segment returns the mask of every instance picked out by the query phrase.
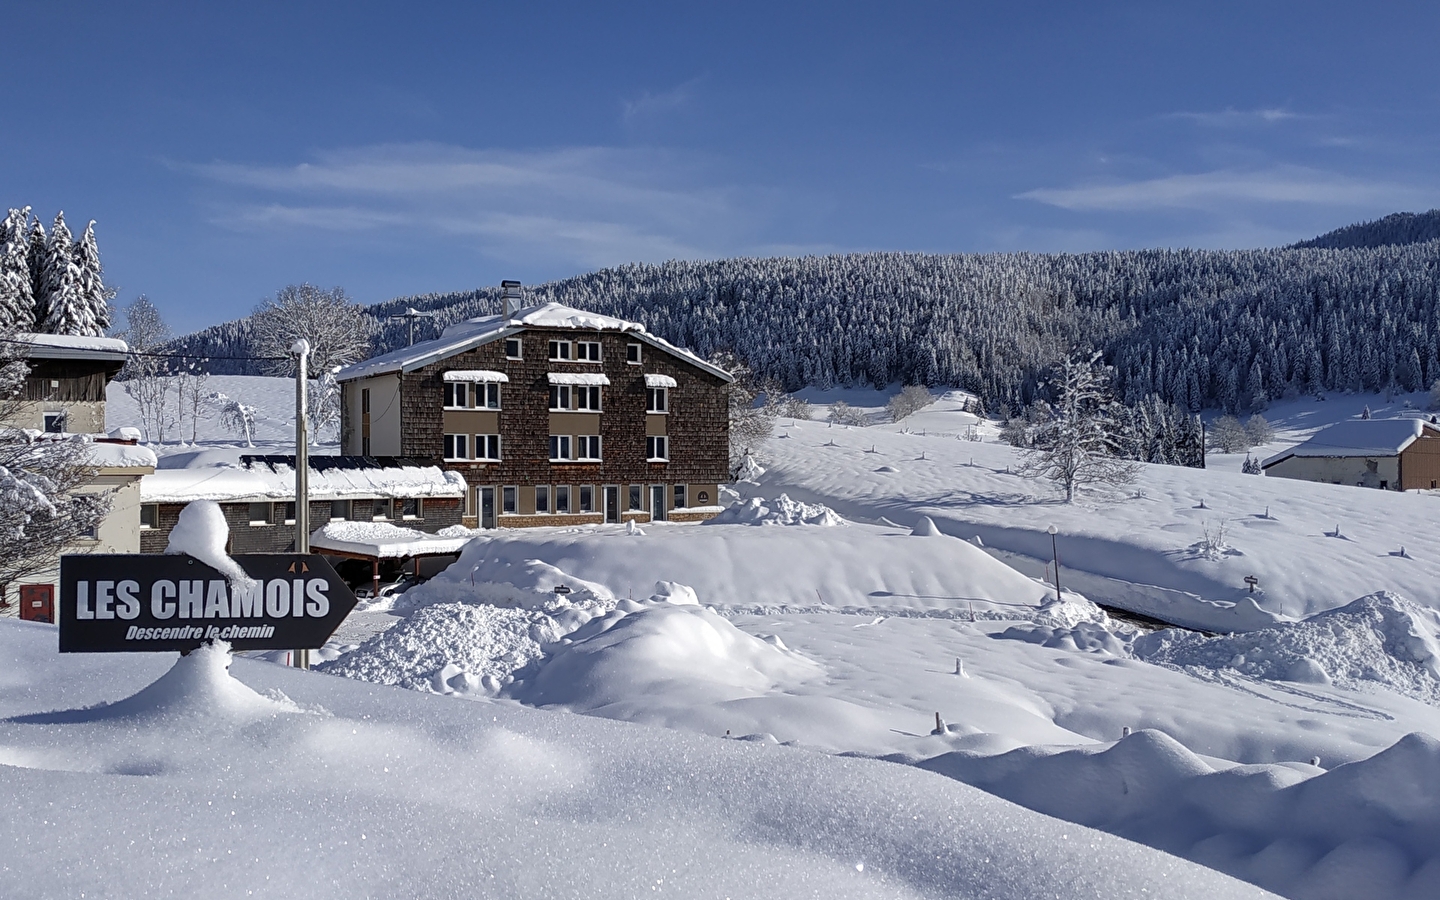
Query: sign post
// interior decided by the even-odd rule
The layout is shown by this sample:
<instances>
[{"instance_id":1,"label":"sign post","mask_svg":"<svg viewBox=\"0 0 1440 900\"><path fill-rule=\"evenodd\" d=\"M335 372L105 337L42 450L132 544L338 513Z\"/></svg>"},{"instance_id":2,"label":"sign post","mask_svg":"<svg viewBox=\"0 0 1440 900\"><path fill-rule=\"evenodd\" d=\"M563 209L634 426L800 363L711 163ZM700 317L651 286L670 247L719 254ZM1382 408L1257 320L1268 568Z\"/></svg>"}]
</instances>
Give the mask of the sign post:
<instances>
[{"instance_id":1,"label":"sign post","mask_svg":"<svg viewBox=\"0 0 1440 900\"><path fill-rule=\"evenodd\" d=\"M189 651L210 640L225 640L236 650L308 649L321 647L358 602L325 558L306 554L255 554L234 556L234 560L254 580L250 585L233 584L211 567L188 555L80 555L63 556L60 571L59 648L61 653Z\"/></svg>"}]
</instances>

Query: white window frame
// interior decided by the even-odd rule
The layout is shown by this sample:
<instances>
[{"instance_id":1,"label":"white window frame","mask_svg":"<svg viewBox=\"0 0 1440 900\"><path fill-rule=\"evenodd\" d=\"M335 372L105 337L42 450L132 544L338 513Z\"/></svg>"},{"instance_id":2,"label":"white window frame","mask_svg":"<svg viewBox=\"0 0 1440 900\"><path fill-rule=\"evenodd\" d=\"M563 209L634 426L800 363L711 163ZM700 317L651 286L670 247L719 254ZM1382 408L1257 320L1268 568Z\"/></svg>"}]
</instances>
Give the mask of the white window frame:
<instances>
[{"instance_id":1,"label":"white window frame","mask_svg":"<svg viewBox=\"0 0 1440 900\"><path fill-rule=\"evenodd\" d=\"M668 388L660 387L647 388L647 414L664 415L668 414ZM659 402L657 407L657 398Z\"/></svg>"},{"instance_id":2,"label":"white window frame","mask_svg":"<svg viewBox=\"0 0 1440 900\"><path fill-rule=\"evenodd\" d=\"M505 339L504 349L506 358L516 360L523 359L523 341L518 337L511 337ZM511 345L513 341L515 353L511 355Z\"/></svg>"},{"instance_id":3,"label":"white window frame","mask_svg":"<svg viewBox=\"0 0 1440 900\"><path fill-rule=\"evenodd\" d=\"M577 341L574 348L576 356L574 361L598 364L603 362L603 353L600 341Z\"/></svg>"},{"instance_id":4,"label":"white window frame","mask_svg":"<svg viewBox=\"0 0 1440 900\"><path fill-rule=\"evenodd\" d=\"M572 411L575 395L571 385L550 385L550 411Z\"/></svg>"},{"instance_id":5,"label":"white window frame","mask_svg":"<svg viewBox=\"0 0 1440 900\"><path fill-rule=\"evenodd\" d=\"M547 485L537 485L535 488L535 505L537 514L549 514L553 512L553 507L550 501L550 487Z\"/></svg>"},{"instance_id":6,"label":"white window frame","mask_svg":"<svg viewBox=\"0 0 1440 900\"><path fill-rule=\"evenodd\" d=\"M394 503L393 499L376 497L369 500L369 504L371 508L371 521L391 521L394 517ZM382 508L388 510L388 512L376 513L377 504L382 505Z\"/></svg>"},{"instance_id":7,"label":"white window frame","mask_svg":"<svg viewBox=\"0 0 1440 900\"><path fill-rule=\"evenodd\" d=\"M643 362L643 354L642 345L637 342L627 343L626 360L627 364L632 365L641 365Z\"/></svg>"},{"instance_id":8,"label":"white window frame","mask_svg":"<svg viewBox=\"0 0 1440 900\"><path fill-rule=\"evenodd\" d=\"M549 339L547 346L548 359L552 361L574 361L573 343L567 340Z\"/></svg>"},{"instance_id":9,"label":"white window frame","mask_svg":"<svg viewBox=\"0 0 1440 900\"><path fill-rule=\"evenodd\" d=\"M669 462L669 447L668 436L664 435L649 435L647 438L647 462ZM654 451L658 448L662 451L658 456Z\"/></svg>"},{"instance_id":10,"label":"white window frame","mask_svg":"<svg viewBox=\"0 0 1440 900\"><path fill-rule=\"evenodd\" d=\"M448 461L467 461L472 458L468 455L468 447L470 435L464 434L445 434L443 439L450 446L442 446L443 458ZM445 451L454 451L460 449L460 454L453 454ZM466 446L461 447L462 443Z\"/></svg>"},{"instance_id":11,"label":"white window frame","mask_svg":"<svg viewBox=\"0 0 1440 900\"><path fill-rule=\"evenodd\" d=\"M576 511L579 513L593 513L596 511L595 506L595 487L592 485L580 485L576 487Z\"/></svg>"},{"instance_id":12,"label":"white window frame","mask_svg":"<svg viewBox=\"0 0 1440 900\"><path fill-rule=\"evenodd\" d=\"M471 399L475 409L496 410L502 409L502 400L501 385L496 382L476 382L473 387Z\"/></svg>"},{"instance_id":13,"label":"white window frame","mask_svg":"<svg viewBox=\"0 0 1440 900\"><path fill-rule=\"evenodd\" d=\"M593 412L601 412L603 403L603 392L601 386L595 385L579 385L573 387L570 393L574 410ZM594 406L590 405L593 398Z\"/></svg>"},{"instance_id":14,"label":"white window frame","mask_svg":"<svg viewBox=\"0 0 1440 900\"><path fill-rule=\"evenodd\" d=\"M442 399L442 409L469 409L471 393L469 382L445 382L444 387L445 395ZM462 395L464 399L456 402Z\"/></svg>"},{"instance_id":15,"label":"white window frame","mask_svg":"<svg viewBox=\"0 0 1440 900\"><path fill-rule=\"evenodd\" d=\"M572 435L550 435L550 463L573 461L574 441Z\"/></svg>"},{"instance_id":16,"label":"white window frame","mask_svg":"<svg viewBox=\"0 0 1440 900\"><path fill-rule=\"evenodd\" d=\"M487 461L502 461L502 442L499 434L474 434L473 439L473 459ZM494 455L489 455L492 442L495 451Z\"/></svg>"},{"instance_id":17,"label":"white window frame","mask_svg":"<svg viewBox=\"0 0 1440 900\"><path fill-rule=\"evenodd\" d=\"M513 515L518 514L518 485L507 485L501 487L501 493L500 514L505 515Z\"/></svg>"},{"instance_id":18,"label":"white window frame","mask_svg":"<svg viewBox=\"0 0 1440 900\"><path fill-rule=\"evenodd\" d=\"M575 441L575 459L579 461L593 462L603 460L603 444L599 435L578 435ZM593 448L594 454L590 454Z\"/></svg>"},{"instance_id":19,"label":"white window frame","mask_svg":"<svg viewBox=\"0 0 1440 900\"><path fill-rule=\"evenodd\" d=\"M569 514L572 512L571 507L571 501L572 493L569 485L557 485L553 487L554 495L554 501L553 505L555 514ZM562 510L562 496L564 500L564 507Z\"/></svg>"}]
</instances>

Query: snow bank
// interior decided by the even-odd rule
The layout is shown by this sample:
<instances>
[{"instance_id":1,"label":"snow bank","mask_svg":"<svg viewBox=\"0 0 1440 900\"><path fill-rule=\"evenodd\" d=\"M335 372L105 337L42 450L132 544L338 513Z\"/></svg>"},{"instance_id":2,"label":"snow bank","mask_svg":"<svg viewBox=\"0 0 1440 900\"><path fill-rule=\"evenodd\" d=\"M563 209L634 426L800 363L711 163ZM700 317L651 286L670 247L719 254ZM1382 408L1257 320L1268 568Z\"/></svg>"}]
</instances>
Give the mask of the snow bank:
<instances>
[{"instance_id":1,"label":"snow bank","mask_svg":"<svg viewBox=\"0 0 1440 900\"><path fill-rule=\"evenodd\" d=\"M1290 897L1363 897L1373 900L1432 897L1440 893L1440 742L1428 735L1411 734L1373 757L1325 771L1306 764L1236 766L1219 770L1162 732L1141 730L1107 747L1060 750L1032 746L990 757L955 751L918 764L1049 815L1104 830L1201 863Z\"/></svg>"},{"instance_id":2,"label":"snow bank","mask_svg":"<svg viewBox=\"0 0 1440 900\"><path fill-rule=\"evenodd\" d=\"M847 523L831 509L821 504L807 504L792 500L784 493L772 501L756 498L730 506L718 515L708 520L703 524L712 525L742 524L747 525L802 525L839 526Z\"/></svg>"},{"instance_id":3,"label":"snow bank","mask_svg":"<svg viewBox=\"0 0 1440 900\"><path fill-rule=\"evenodd\" d=\"M1302 621L1238 635L1209 638L1189 632L1166 630L1141 637L1134 641L1133 655L1149 662L1186 668L1230 671L1253 678L1305 682L1329 682L1348 688L1381 685L1432 703L1440 703L1440 614L1388 592L1378 592Z\"/></svg>"},{"instance_id":4,"label":"snow bank","mask_svg":"<svg viewBox=\"0 0 1440 900\"><path fill-rule=\"evenodd\" d=\"M187 554L204 563L227 578L231 583L249 585L253 581L226 552L229 535L229 526L219 505L215 501L201 500L189 503L181 511L168 540L166 554Z\"/></svg>"}]
</instances>

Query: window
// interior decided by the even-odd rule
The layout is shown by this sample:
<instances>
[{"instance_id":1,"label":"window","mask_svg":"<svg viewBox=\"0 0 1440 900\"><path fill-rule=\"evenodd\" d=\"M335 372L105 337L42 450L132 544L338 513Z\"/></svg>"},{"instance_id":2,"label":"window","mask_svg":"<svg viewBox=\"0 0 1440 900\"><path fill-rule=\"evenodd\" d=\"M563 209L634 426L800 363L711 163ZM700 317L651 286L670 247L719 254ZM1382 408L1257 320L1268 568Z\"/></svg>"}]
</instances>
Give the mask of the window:
<instances>
[{"instance_id":1,"label":"window","mask_svg":"<svg viewBox=\"0 0 1440 900\"><path fill-rule=\"evenodd\" d=\"M536 496L536 513L550 513L549 500L549 486L538 486L535 488Z\"/></svg>"},{"instance_id":2,"label":"window","mask_svg":"<svg viewBox=\"0 0 1440 900\"><path fill-rule=\"evenodd\" d=\"M568 385L550 385L550 410L555 411L565 411L571 409L571 387Z\"/></svg>"},{"instance_id":3,"label":"window","mask_svg":"<svg viewBox=\"0 0 1440 900\"><path fill-rule=\"evenodd\" d=\"M296 506L295 502L286 502L284 506L283 518L284 524L291 525L295 524Z\"/></svg>"},{"instance_id":4,"label":"window","mask_svg":"<svg viewBox=\"0 0 1440 900\"><path fill-rule=\"evenodd\" d=\"M601 441L598 435L583 435L576 438L576 458L582 460L601 460Z\"/></svg>"},{"instance_id":5,"label":"window","mask_svg":"<svg viewBox=\"0 0 1440 900\"><path fill-rule=\"evenodd\" d=\"M652 413L665 413L667 410L667 388L655 387L657 388L647 388L647 412Z\"/></svg>"},{"instance_id":6,"label":"window","mask_svg":"<svg viewBox=\"0 0 1440 900\"><path fill-rule=\"evenodd\" d=\"M571 351L572 347L570 341L554 340L548 341L548 358L551 360L568 360L572 359Z\"/></svg>"},{"instance_id":7,"label":"window","mask_svg":"<svg viewBox=\"0 0 1440 900\"><path fill-rule=\"evenodd\" d=\"M402 517L405 519L419 519L423 517L423 504L421 498L405 498L402 502Z\"/></svg>"},{"instance_id":8,"label":"window","mask_svg":"<svg viewBox=\"0 0 1440 900\"><path fill-rule=\"evenodd\" d=\"M578 511L584 513L594 512L594 493L593 486L587 485L583 485L578 487Z\"/></svg>"},{"instance_id":9,"label":"window","mask_svg":"<svg viewBox=\"0 0 1440 900\"><path fill-rule=\"evenodd\" d=\"M346 500L331 500L331 506L330 517L331 521L339 521L348 519L350 512L350 501Z\"/></svg>"},{"instance_id":10,"label":"window","mask_svg":"<svg viewBox=\"0 0 1440 900\"><path fill-rule=\"evenodd\" d=\"M140 527L143 529L153 529L159 527L159 508L158 504L142 504L140 512Z\"/></svg>"},{"instance_id":11,"label":"window","mask_svg":"<svg viewBox=\"0 0 1440 900\"><path fill-rule=\"evenodd\" d=\"M578 386L572 391L576 402L576 409L597 412L601 411L601 386Z\"/></svg>"},{"instance_id":12,"label":"window","mask_svg":"<svg viewBox=\"0 0 1440 900\"><path fill-rule=\"evenodd\" d=\"M476 434L474 438L475 459L501 460L501 449L500 436L493 434L488 435Z\"/></svg>"},{"instance_id":13,"label":"window","mask_svg":"<svg viewBox=\"0 0 1440 900\"><path fill-rule=\"evenodd\" d=\"M687 491L686 486L676 484L673 489L673 508L683 508L687 507Z\"/></svg>"},{"instance_id":14,"label":"window","mask_svg":"<svg viewBox=\"0 0 1440 900\"><path fill-rule=\"evenodd\" d=\"M626 353L626 360L628 364L634 365L638 365L642 363L641 352L641 344L637 343L628 343Z\"/></svg>"},{"instance_id":15,"label":"window","mask_svg":"<svg viewBox=\"0 0 1440 900\"><path fill-rule=\"evenodd\" d=\"M551 462L564 461L572 460L572 438L568 435L550 435L550 458Z\"/></svg>"},{"instance_id":16,"label":"window","mask_svg":"<svg viewBox=\"0 0 1440 900\"><path fill-rule=\"evenodd\" d=\"M61 433L65 431L66 415L63 411L56 413L44 413L44 431L47 433Z\"/></svg>"},{"instance_id":17,"label":"window","mask_svg":"<svg viewBox=\"0 0 1440 900\"><path fill-rule=\"evenodd\" d=\"M458 434L446 434L444 438L444 458L450 460L461 460L468 459L468 435Z\"/></svg>"},{"instance_id":18,"label":"window","mask_svg":"<svg viewBox=\"0 0 1440 900\"><path fill-rule=\"evenodd\" d=\"M474 387L474 404L476 408L501 409L500 394L500 384L491 382L492 383L477 383Z\"/></svg>"},{"instance_id":19,"label":"window","mask_svg":"<svg viewBox=\"0 0 1440 900\"><path fill-rule=\"evenodd\" d=\"M248 504L248 516L249 524L253 526L260 526L272 524L271 519L272 512L270 503L259 502Z\"/></svg>"},{"instance_id":20,"label":"window","mask_svg":"<svg viewBox=\"0 0 1440 900\"><path fill-rule=\"evenodd\" d=\"M668 461L668 438L665 436L647 436L647 461Z\"/></svg>"},{"instance_id":21,"label":"window","mask_svg":"<svg viewBox=\"0 0 1440 900\"><path fill-rule=\"evenodd\" d=\"M370 389L362 389L361 394L361 398L362 414L368 414L371 412L370 403Z\"/></svg>"},{"instance_id":22,"label":"window","mask_svg":"<svg viewBox=\"0 0 1440 900\"><path fill-rule=\"evenodd\" d=\"M518 486L505 486L502 490L502 513L507 514L515 514L518 510L517 504Z\"/></svg>"},{"instance_id":23,"label":"window","mask_svg":"<svg viewBox=\"0 0 1440 900\"><path fill-rule=\"evenodd\" d=\"M639 485L629 485L628 509L632 511L638 511L643 510L642 499L642 487Z\"/></svg>"},{"instance_id":24,"label":"window","mask_svg":"<svg viewBox=\"0 0 1440 900\"><path fill-rule=\"evenodd\" d=\"M555 492L555 513L570 513L570 486L556 486L554 490Z\"/></svg>"},{"instance_id":25,"label":"window","mask_svg":"<svg viewBox=\"0 0 1440 900\"><path fill-rule=\"evenodd\" d=\"M444 409L469 408L469 385L465 383L459 383L445 382L444 387Z\"/></svg>"},{"instance_id":26,"label":"window","mask_svg":"<svg viewBox=\"0 0 1440 900\"><path fill-rule=\"evenodd\" d=\"M387 498L374 498L372 505L372 514L371 518L375 520L386 520L392 517L393 508L392 501Z\"/></svg>"},{"instance_id":27,"label":"window","mask_svg":"<svg viewBox=\"0 0 1440 900\"><path fill-rule=\"evenodd\" d=\"M520 338L507 338L505 341L505 354L507 359L522 359L522 347Z\"/></svg>"},{"instance_id":28,"label":"window","mask_svg":"<svg viewBox=\"0 0 1440 900\"><path fill-rule=\"evenodd\" d=\"M602 361L601 354L601 344L598 342L578 342L575 344L576 352L576 356L579 361L592 362L598 363Z\"/></svg>"}]
</instances>

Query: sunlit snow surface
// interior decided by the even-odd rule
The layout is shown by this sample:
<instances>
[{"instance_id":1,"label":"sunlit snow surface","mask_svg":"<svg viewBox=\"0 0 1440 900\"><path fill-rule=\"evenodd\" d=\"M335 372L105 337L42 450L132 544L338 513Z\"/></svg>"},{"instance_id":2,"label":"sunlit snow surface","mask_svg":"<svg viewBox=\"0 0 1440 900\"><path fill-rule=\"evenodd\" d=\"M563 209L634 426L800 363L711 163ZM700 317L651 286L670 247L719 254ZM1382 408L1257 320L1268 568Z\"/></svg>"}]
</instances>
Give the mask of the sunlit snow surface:
<instances>
[{"instance_id":1,"label":"sunlit snow surface","mask_svg":"<svg viewBox=\"0 0 1440 900\"><path fill-rule=\"evenodd\" d=\"M37 898L174 896L565 897L1178 897L1260 897L1256 889L1163 853L1022 809L955 781L909 766L850 759L488 702L469 703L236 659L230 683L219 654L202 652L176 663L172 654L57 656L52 627L0 620L0 774L7 812L0 820L0 896Z\"/></svg>"}]
</instances>

